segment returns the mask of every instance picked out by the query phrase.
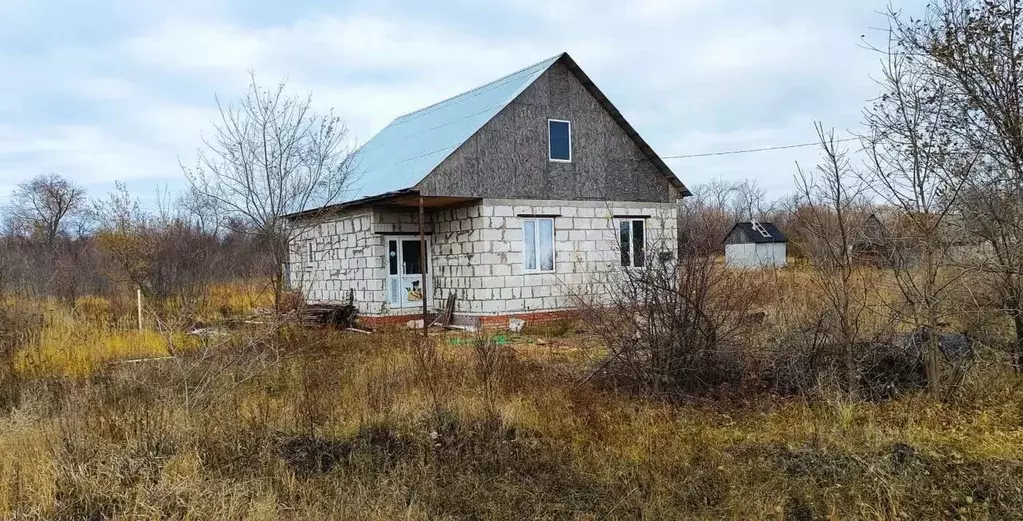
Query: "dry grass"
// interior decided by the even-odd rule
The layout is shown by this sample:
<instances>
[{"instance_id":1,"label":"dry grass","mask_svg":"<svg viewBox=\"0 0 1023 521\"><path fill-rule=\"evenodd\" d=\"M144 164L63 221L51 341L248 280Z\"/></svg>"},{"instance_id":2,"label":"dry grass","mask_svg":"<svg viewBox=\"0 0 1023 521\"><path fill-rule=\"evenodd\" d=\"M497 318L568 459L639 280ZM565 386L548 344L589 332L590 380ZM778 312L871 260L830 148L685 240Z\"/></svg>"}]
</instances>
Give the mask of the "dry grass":
<instances>
[{"instance_id":1,"label":"dry grass","mask_svg":"<svg viewBox=\"0 0 1023 521\"><path fill-rule=\"evenodd\" d=\"M90 375L103 365L110 362L130 359L160 357L169 355L166 337L154 331L121 328L104 320L91 320L72 310L48 303L40 310L45 316L44 326L14 355L14 367L19 371L30 376L61 375L82 377ZM187 336L179 333L174 335L178 345L187 345L190 341Z\"/></svg>"},{"instance_id":2,"label":"dry grass","mask_svg":"<svg viewBox=\"0 0 1023 521\"><path fill-rule=\"evenodd\" d=\"M439 338L428 375L416 354L419 337L396 333L367 336L331 331L292 331L273 337L284 358L253 377L228 364L228 352L195 364L217 370L209 400L185 409L179 380L168 361L107 365L111 359L161 354L165 347L155 335L127 332L91 315L43 306L44 326L14 356L26 379L18 380L17 406L0 417L0 518L35 519L923 519L1023 519L1023 380L995 363L982 365L961 394L943 402L917 394L878 404L756 396L674 403L640 399L581 381L600 354L594 340L564 323L511 336L510 358L484 372L469 337L453 342ZM777 283L802 292L804 282L783 272Z\"/></svg>"}]
</instances>

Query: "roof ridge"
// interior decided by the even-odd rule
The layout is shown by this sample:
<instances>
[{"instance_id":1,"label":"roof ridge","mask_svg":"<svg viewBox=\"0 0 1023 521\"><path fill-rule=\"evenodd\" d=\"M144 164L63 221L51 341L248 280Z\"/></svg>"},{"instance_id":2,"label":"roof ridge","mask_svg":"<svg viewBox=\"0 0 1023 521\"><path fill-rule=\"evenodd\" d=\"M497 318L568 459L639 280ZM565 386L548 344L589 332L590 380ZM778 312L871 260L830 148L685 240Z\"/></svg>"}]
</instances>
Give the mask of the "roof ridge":
<instances>
[{"instance_id":1,"label":"roof ridge","mask_svg":"<svg viewBox=\"0 0 1023 521\"><path fill-rule=\"evenodd\" d=\"M532 68L536 67L546 62L553 62L567 54L566 52L561 52L557 54L529 65L481 85L475 87L416 110L396 117L392 122L392 124L399 121L427 111L430 109L471 93L499 84L503 81Z\"/></svg>"}]
</instances>

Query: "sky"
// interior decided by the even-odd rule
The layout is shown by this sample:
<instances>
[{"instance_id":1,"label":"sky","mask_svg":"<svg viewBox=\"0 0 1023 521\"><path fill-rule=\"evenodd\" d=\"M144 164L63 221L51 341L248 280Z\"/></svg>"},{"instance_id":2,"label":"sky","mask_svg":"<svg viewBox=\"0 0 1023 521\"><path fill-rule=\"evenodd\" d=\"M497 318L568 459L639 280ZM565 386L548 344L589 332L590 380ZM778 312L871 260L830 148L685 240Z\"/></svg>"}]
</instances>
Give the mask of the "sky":
<instances>
[{"instance_id":1,"label":"sky","mask_svg":"<svg viewBox=\"0 0 1023 521\"><path fill-rule=\"evenodd\" d=\"M878 92L872 77L878 69L879 55L864 48L863 39L878 40L887 0L522 0L364 1L179 0L174 2L123 0L0 0L0 204L18 183L41 173L56 172L84 187L92 196L103 197L120 180L146 204L155 204L158 190L178 191L187 186L180 165L192 163L217 114L216 98L229 101L243 95L251 70L264 85L286 80L290 92L311 93L316 110L334 109L345 121L353 144L363 143L393 118L481 84L567 50L661 157L813 142L815 120L842 133L858 128L862 106ZM807 148L753 154L667 161L687 186L718 178L729 180L753 179L773 197L790 192L796 163L814 165L817 151ZM911 12L916 4L896 5Z\"/></svg>"}]
</instances>

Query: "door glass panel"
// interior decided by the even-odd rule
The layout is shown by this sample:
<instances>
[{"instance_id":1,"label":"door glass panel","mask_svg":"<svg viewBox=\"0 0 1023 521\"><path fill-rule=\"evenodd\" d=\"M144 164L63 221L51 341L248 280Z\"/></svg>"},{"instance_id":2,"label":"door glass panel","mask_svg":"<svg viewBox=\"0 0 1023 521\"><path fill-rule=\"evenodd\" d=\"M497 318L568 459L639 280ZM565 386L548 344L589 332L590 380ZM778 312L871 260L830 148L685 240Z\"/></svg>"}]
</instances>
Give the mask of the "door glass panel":
<instances>
[{"instance_id":1,"label":"door glass panel","mask_svg":"<svg viewBox=\"0 0 1023 521\"><path fill-rule=\"evenodd\" d=\"M400 294L401 284L399 278L392 278L388 280L389 284L389 302L393 305L400 305Z\"/></svg>"},{"instance_id":2,"label":"door glass panel","mask_svg":"<svg viewBox=\"0 0 1023 521\"><path fill-rule=\"evenodd\" d=\"M399 273L398 269L399 265L398 252L398 241L394 240L388 240L388 259L389 275L398 275Z\"/></svg>"},{"instance_id":3,"label":"door glass panel","mask_svg":"<svg viewBox=\"0 0 1023 521\"><path fill-rule=\"evenodd\" d=\"M404 274L408 275L419 274L423 273L422 269L420 243L418 240L402 240L402 261L404 265Z\"/></svg>"}]
</instances>

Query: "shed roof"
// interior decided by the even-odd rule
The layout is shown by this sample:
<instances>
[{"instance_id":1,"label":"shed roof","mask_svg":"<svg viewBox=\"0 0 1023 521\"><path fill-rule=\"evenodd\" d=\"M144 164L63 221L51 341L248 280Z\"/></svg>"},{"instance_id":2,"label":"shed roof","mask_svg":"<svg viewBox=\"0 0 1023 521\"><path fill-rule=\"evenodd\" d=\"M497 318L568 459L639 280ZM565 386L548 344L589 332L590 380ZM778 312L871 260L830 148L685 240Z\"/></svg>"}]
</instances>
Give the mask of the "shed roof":
<instances>
[{"instance_id":1,"label":"shed roof","mask_svg":"<svg viewBox=\"0 0 1023 521\"><path fill-rule=\"evenodd\" d=\"M682 182L624 118L620 112L596 86L567 53L561 53L486 84L419 110L398 117L357 150L352 157L352 175L356 183L355 190L347 202L320 209L324 211L346 207L361 200L413 188L552 66L562 60L659 170L683 196L691 195ZM295 216L309 212L298 212Z\"/></svg>"},{"instance_id":2,"label":"shed roof","mask_svg":"<svg viewBox=\"0 0 1023 521\"><path fill-rule=\"evenodd\" d=\"M787 242L787 238L773 223L767 222L758 222L770 236L765 236L755 229L752 222L740 222L735 224L726 236L726 239L731 236L737 229L741 231L747 242L754 243L783 243Z\"/></svg>"}]
</instances>

